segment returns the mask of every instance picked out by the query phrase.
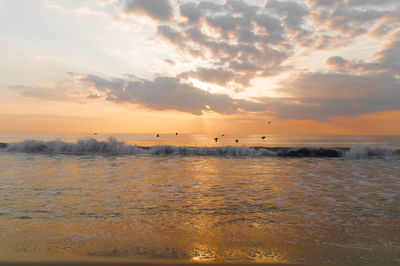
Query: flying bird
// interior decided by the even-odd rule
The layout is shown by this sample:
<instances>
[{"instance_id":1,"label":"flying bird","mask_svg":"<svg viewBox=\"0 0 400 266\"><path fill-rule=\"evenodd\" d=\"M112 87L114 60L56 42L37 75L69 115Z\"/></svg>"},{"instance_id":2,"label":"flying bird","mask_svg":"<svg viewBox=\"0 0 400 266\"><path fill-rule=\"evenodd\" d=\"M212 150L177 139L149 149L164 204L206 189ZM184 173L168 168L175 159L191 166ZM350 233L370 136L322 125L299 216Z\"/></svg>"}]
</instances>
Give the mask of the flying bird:
<instances>
[{"instance_id":1,"label":"flying bird","mask_svg":"<svg viewBox=\"0 0 400 266\"><path fill-rule=\"evenodd\" d=\"M223 133L221 136L225 136Z\"/></svg>"},{"instance_id":2,"label":"flying bird","mask_svg":"<svg viewBox=\"0 0 400 266\"><path fill-rule=\"evenodd\" d=\"M263 140L267 137L264 136L262 136L261 139Z\"/></svg>"},{"instance_id":3,"label":"flying bird","mask_svg":"<svg viewBox=\"0 0 400 266\"><path fill-rule=\"evenodd\" d=\"M159 133L158 135L157 133L156 137L160 137Z\"/></svg>"},{"instance_id":4,"label":"flying bird","mask_svg":"<svg viewBox=\"0 0 400 266\"><path fill-rule=\"evenodd\" d=\"M175 133L177 137L178 134L179 133Z\"/></svg>"},{"instance_id":5,"label":"flying bird","mask_svg":"<svg viewBox=\"0 0 400 266\"><path fill-rule=\"evenodd\" d=\"M217 138L214 138L215 142L219 142L218 141L219 138L215 137Z\"/></svg>"},{"instance_id":6,"label":"flying bird","mask_svg":"<svg viewBox=\"0 0 400 266\"><path fill-rule=\"evenodd\" d=\"M94 133L94 135L98 135L98 133Z\"/></svg>"},{"instance_id":7,"label":"flying bird","mask_svg":"<svg viewBox=\"0 0 400 266\"><path fill-rule=\"evenodd\" d=\"M268 121L268 125L271 125L271 121Z\"/></svg>"},{"instance_id":8,"label":"flying bird","mask_svg":"<svg viewBox=\"0 0 400 266\"><path fill-rule=\"evenodd\" d=\"M237 143L240 141L237 139L234 141Z\"/></svg>"}]
</instances>

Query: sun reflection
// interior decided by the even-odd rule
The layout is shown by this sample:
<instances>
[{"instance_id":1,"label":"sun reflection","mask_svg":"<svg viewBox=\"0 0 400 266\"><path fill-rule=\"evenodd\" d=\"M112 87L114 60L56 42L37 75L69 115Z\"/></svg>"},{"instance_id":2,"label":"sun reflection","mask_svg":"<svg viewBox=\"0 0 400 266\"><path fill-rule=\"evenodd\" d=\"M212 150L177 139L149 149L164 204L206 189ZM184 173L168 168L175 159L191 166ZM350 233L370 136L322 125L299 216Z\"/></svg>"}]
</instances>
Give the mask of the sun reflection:
<instances>
[{"instance_id":1,"label":"sun reflection","mask_svg":"<svg viewBox=\"0 0 400 266\"><path fill-rule=\"evenodd\" d=\"M6 208L0 216L0 259L7 253L33 254L37 256L50 254L72 256L105 257L115 259L166 259L196 262L237 262L278 263L312 262L312 258L318 264L327 264L326 254L353 255L354 249L349 249L346 245L361 244L372 250L377 257L381 251L374 252L376 237L366 234L373 230L380 234L387 234L390 242L399 225L389 219L380 223L378 215L355 210L361 200L377 210L383 209L389 216L391 212L382 202L383 194L361 199L366 193L365 183L359 183L365 173L361 167L359 173L349 180L348 173L349 164L338 165L338 161L303 159L291 160L276 158L225 158L201 156L172 157L168 156L115 156L111 157L47 156L36 156L28 155L22 160L20 155L3 155L0 164L4 178L0 178L0 204ZM398 205L392 185L381 180L396 180L391 169L384 179L364 181L375 182L376 191L382 190L392 192L394 204ZM344 223L353 226L350 232L343 228ZM374 175L377 168L369 168L368 174ZM348 189L343 189L343 182L349 182ZM328 246L324 244L327 238L333 244ZM350 205L352 212L348 211L344 204ZM368 221L377 223L372 227ZM340 204L342 209L333 209ZM353 241L348 242L343 236Z\"/></svg>"},{"instance_id":2,"label":"sun reflection","mask_svg":"<svg viewBox=\"0 0 400 266\"><path fill-rule=\"evenodd\" d=\"M215 259L215 253L211 251L212 250L208 247L204 245L200 245L194 249L194 251L192 255L192 260L195 261L199 261L203 262L208 261L214 261Z\"/></svg>"}]
</instances>

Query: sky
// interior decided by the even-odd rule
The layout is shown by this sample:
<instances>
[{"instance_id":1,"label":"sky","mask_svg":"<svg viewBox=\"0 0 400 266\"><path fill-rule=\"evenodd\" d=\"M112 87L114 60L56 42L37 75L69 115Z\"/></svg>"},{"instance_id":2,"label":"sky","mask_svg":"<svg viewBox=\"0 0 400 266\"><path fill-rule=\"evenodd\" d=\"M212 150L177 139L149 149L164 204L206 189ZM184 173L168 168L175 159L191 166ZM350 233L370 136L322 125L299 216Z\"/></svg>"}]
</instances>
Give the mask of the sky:
<instances>
[{"instance_id":1,"label":"sky","mask_svg":"<svg viewBox=\"0 0 400 266\"><path fill-rule=\"evenodd\" d=\"M31 0L0 0L0 132L15 133L138 133L239 134L323 134L400 135L400 0L223 0L205 1L183 0ZM267 128L268 120L273 123Z\"/></svg>"}]
</instances>

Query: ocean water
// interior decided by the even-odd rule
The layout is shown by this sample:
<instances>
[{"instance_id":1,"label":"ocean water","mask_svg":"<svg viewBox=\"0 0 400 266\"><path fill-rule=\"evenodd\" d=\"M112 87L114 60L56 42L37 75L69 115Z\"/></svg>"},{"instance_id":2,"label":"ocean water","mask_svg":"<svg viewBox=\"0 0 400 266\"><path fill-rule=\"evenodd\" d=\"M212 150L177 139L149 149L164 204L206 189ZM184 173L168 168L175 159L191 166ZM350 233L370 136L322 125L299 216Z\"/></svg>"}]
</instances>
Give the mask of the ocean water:
<instances>
[{"instance_id":1,"label":"ocean water","mask_svg":"<svg viewBox=\"0 0 400 266\"><path fill-rule=\"evenodd\" d=\"M258 135L236 136L162 135L158 138L153 135L97 135L32 135L0 134L0 142L8 143L0 146L0 261L39 260L46 258L61 260L76 258L83 260L138 261L149 260L204 262L276 262L322 264L349 264L394 265L400 263L400 136L267 136L263 142Z\"/></svg>"}]
</instances>

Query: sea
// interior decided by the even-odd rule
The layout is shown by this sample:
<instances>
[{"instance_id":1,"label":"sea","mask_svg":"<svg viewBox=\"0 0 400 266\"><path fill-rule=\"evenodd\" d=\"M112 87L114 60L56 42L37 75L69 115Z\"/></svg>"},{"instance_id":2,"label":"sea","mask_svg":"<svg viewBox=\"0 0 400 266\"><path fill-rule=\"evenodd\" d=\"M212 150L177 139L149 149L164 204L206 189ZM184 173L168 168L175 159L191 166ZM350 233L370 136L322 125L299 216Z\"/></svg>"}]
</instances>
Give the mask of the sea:
<instances>
[{"instance_id":1,"label":"sea","mask_svg":"<svg viewBox=\"0 0 400 266\"><path fill-rule=\"evenodd\" d=\"M316 265L400 265L400 136L373 136L265 135L240 135L218 134L214 135L152 134L17 134L1 133L0 138L0 262L63 261L90 261L127 262L143 261L243 263L298 263Z\"/></svg>"}]
</instances>

